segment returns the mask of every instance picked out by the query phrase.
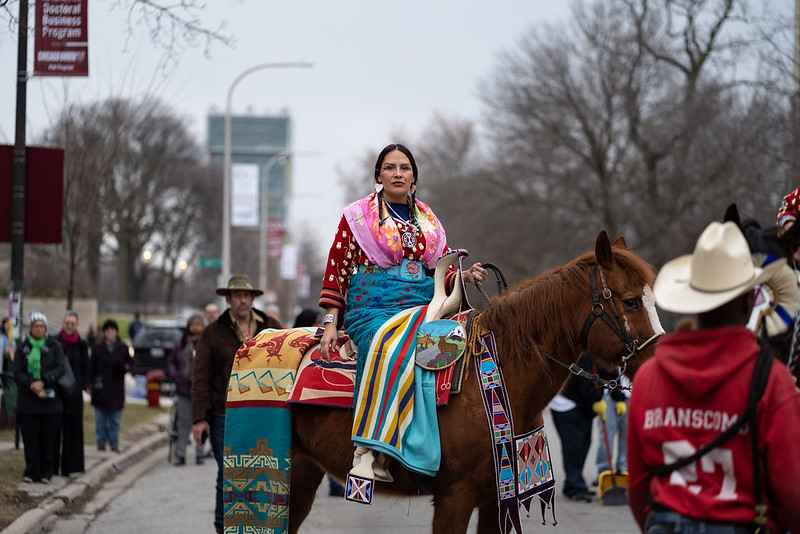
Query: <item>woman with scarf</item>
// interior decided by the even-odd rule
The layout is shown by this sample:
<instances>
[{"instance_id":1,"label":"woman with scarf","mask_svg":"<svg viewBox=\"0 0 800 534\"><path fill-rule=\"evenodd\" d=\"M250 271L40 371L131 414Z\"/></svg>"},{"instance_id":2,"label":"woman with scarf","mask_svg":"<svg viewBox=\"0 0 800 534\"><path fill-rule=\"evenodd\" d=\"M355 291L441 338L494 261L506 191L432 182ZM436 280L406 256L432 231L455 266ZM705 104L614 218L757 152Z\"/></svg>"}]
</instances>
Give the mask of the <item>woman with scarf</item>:
<instances>
[{"instance_id":1,"label":"woman with scarf","mask_svg":"<svg viewBox=\"0 0 800 534\"><path fill-rule=\"evenodd\" d=\"M175 466L186 466L186 448L188 444L193 421L191 393L192 387L192 372L196 346L205 327L205 321L202 315L196 314L189 317L181 341L178 346L170 355L168 362L168 371L170 376L175 384L176 392L176 424L177 436ZM195 443L195 463L200 466L203 462L203 448L201 443Z\"/></svg>"},{"instance_id":2,"label":"woman with scarf","mask_svg":"<svg viewBox=\"0 0 800 534\"><path fill-rule=\"evenodd\" d=\"M64 408L61 431L60 443L56 450L56 469L65 477L85 471L85 460L83 430L83 411L84 407L83 390L88 388L89 378L89 352L87 342L81 338L78 331L79 319L77 312L69 310L65 315L62 328L57 337L60 344L73 372L76 383L69 396L63 398Z\"/></svg>"},{"instance_id":3,"label":"woman with scarf","mask_svg":"<svg viewBox=\"0 0 800 534\"><path fill-rule=\"evenodd\" d=\"M448 250L444 227L429 206L416 198L418 169L411 151L401 144L390 144L380 152L375 165L374 174L376 191L346 207L329 253L319 304L327 312L323 318L324 332L321 342L322 357L327 358L335 349L338 336L337 329L341 324L359 349L355 390L359 391L368 350L375 334L384 322L400 311L429 303L433 295L434 284L432 275L437 262ZM439 465L438 432L435 423L435 403L415 399L414 418L431 422L432 430L424 439L436 442L436 453L414 461L414 465L400 459L407 467L426 474L436 473ZM483 281L487 272L477 263L463 273L465 281ZM415 391L435 395L434 386L435 378L428 373L421 384L415 384ZM354 457L354 468L360 463L360 459L372 445L353 436L357 445ZM380 459L371 466L376 479L390 481L391 477Z\"/></svg>"},{"instance_id":4,"label":"woman with scarf","mask_svg":"<svg viewBox=\"0 0 800 534\"><path fill-rule=\"evenodd\" d=\"M18 412L24 445L25 467L23 481L48 484L56 469L55 460L56 450L63 409L63 403L58 387L58 382L65 372L65 357L60 345L55 339L47 337L47 318L43 313L32 312L30 316L30 333L18 346L15 358L15 378L18 388Z\"/></svg>"}]
</instances>

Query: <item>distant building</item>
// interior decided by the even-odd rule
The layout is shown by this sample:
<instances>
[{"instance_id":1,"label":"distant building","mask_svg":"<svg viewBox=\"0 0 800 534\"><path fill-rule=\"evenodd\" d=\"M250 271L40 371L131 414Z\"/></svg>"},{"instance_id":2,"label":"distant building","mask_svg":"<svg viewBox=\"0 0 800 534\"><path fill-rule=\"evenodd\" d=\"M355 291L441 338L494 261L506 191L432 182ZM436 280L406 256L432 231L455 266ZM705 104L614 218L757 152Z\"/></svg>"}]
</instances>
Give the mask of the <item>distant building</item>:
<instances>
[{"instance_id":1,"label":"distant building","mask_svg":"<svg viewBox=\"0 0 800 534\"><path fill-rule=\"evenodd\" d=\"M291 164L283 164L273 165L269 177L263 176L264 169L272 158L291 149L291 119L285 115L276 116L234 115L232 119L232 164L247 163L257 164L261 169L260 180L268 180L269 196L269 207L268 211L270 220L276 219L285 226L288 214L288 198L291 180ZM212 163L222 166L224 155L224 114L209 114L208 118L207 133L207 147Z\"/></svg>"},{"instance_id":2,"label":"distant building","mask_svg":"<svg viewBox=\"0 0 800 534\"><path fill-rule=\"evenodd\" d=\"M233 166L250 164L258 167L258 191L265 183L268 191L267 211L268 215L267 236L268 274L266 302L285 301L289 298L282 295L288 291L279 280L279 262L285 241L292 170L291 159L275 163L276 156L289 153L291 149L291 118L286 114L269 116L248 114L231 116L231 161ZM257 226L233 226L231 230L231 273L245 273L255 282L259 280L259 230ZM207 148L211 164L222 168L224 160L224 113L210 113L207 118ZM221 242L208 245L214 248L202 253L209 256L219 256L221 252ZM254 204L260 221L264 206L260 205L261 197L259 193L258 204Z\"/></svg>"}]
</instances>

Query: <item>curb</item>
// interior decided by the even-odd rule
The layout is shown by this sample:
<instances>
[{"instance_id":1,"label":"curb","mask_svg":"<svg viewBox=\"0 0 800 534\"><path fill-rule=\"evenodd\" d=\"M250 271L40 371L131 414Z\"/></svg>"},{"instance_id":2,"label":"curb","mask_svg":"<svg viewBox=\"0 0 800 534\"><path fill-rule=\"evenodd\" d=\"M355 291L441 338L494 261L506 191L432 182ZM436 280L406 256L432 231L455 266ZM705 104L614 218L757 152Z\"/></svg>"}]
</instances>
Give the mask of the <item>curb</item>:
<instances>
[{"instance_id":1,"label":"curb","mask_svg":"<svg viewBox=\"0 0 800 534\"><path fill-rule=\"evenodd\" d=\"M110 474L120 473L143 458L137 458L149 450L157 447L168 441L168 436L156 417L156 422L146 424L153 429L153 434L136 442L118 456L107 459L41 502L37 507L27 511L0 532L0 534L26 534L34 532L41 532L49 517L62 510L68 504L81 497L90 489L100 486Z\"/></svg>"}]
</instances>

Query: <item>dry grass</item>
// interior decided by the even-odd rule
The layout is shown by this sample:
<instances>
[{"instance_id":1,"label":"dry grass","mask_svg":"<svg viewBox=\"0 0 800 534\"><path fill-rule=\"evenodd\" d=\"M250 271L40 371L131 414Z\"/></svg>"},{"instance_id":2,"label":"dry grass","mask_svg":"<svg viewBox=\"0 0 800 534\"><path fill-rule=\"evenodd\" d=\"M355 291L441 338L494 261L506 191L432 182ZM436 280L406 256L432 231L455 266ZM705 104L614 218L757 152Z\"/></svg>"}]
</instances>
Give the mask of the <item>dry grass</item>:
<instances>
[{"instance_id":1,"label":"dry grass","mask_svg":"<svg viewBox=\"0 0 800 534\"><path fill-rule=\"evenodd\" d=\"M124 440L128 433L138 425L149 422L155 417L166 410L162 408L157 409L149 408L145 405L133 404L127 404L124 409L122 414L121 429L121 436ZM84 444L95 444L95 427L94 410L92 406L87 403L84 409L83 419L84 423Z\"/></svg>"},{"instance_id":2,"label":"dry grass","mask_svg":"<svg viewBox=\"0 0 800 534\"><path fill-rule=\"evenodd\" d=\"M23 450L12 450L0 452L0 529L4 528L23 513L36 505L37 501L26 494L17 490L24 468Z\"/></svg>"}]
</instances>

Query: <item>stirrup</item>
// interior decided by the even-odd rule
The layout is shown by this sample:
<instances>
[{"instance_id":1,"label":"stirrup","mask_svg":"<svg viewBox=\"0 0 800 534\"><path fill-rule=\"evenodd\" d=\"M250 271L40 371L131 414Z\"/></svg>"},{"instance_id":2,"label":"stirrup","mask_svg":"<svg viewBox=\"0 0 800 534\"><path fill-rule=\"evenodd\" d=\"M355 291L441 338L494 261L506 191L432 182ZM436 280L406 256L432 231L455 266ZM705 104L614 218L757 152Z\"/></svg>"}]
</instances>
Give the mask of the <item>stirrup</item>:
<instances>
[{"instance_id":1,"label":"stirrup","mask_svg":"<svg viewBox=\"0 0 800 534\"><path fill-rule=\"evenodd\" d=\"M372 505L374 493L375 475L373 471L374 455L370 449L363 447L356 447L354 453L353 466L347 476L345 487L345 500L368 505Z\"/></svg>"}]
</instances>

